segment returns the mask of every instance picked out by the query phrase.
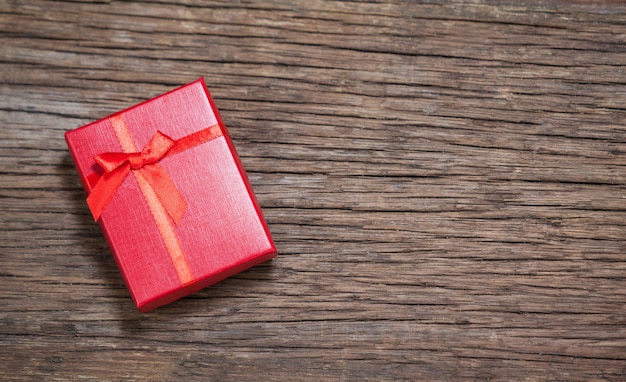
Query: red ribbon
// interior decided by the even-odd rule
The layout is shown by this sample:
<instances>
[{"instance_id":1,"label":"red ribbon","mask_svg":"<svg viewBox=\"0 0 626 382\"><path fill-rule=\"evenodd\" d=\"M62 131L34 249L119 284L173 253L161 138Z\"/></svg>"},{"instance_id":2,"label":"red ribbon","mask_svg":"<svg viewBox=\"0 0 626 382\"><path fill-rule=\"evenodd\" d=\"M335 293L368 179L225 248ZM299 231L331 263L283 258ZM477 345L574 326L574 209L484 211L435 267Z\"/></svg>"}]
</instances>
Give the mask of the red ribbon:
<instances>
[{"instance_id":1,"label":"red ribbon","mask_svg":"<svg viewBox=\"0 0 626 382\"><path fill-rule=\"evenodd\" d=\"M184 254L174 228L167 217L169 216L175 225L180 222L187 207L186 202L165 170L159 163L162 159L189 149L223 135L221 128L217 124L176 140L171 138L159 131L155 132L149 143L138 153L122 115L115 115L109 118L119 142L125 152L110 152L97 155L94 159L97 164L104 169L104 173L98 180L88 197L87 202L95 220L99 220L102 213L121 185L128 174L132 172L156 224L180 281L184 287L195 282L195 278Z\"/></svg>"},{"instance_id":2,"label":"red ribbon","mask_svg":"<svg viewBox=\"0 0 626 382\"><path fill-rule=\"evenodd\" d=\"M98 165L104 169L104 173L98 181L88 197L87 202L95 221L99 219L101 214L130 171L137 172L146 180L173 221L178 225L186 209L187 205L174 183L165 170L158 162L162 159L181 152L223 135L218 125L214 125L184 137L178 140L174 140L159 131L155 133L148 144L139 152L110 152L97 155L94 159Z\"/></svg>"}]
</instances>

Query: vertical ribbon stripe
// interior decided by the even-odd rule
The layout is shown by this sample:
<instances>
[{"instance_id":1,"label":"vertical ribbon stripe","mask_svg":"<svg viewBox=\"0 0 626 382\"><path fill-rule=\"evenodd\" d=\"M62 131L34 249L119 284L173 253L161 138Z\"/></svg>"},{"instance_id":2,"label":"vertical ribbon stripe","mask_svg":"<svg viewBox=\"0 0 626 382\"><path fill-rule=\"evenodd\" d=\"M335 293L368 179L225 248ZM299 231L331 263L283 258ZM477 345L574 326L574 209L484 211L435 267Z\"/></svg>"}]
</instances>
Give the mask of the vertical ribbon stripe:
<instances>
[{"instance_id":1,"label":"vertical ribbon stripe","mask_svg":"<svg viewBox=\"0 0 626 382\"><path fill-rule=\"evenodd\" d=\"M153 217L175 269L180 281L184 287L194 282L195 279L192 273L177 236L165 210L159 200L156 194L141 172L133 172Z\"/></svg>"},{"instance_id":2,"label":"vertical ribbon stripe","mask_svg":"<svg viewBox=\"0 0 626 382\"><path fill-rule=\"evenodd\" d=\"M117 114L108 118L111 123L114 131L122 148L123 152L128 153L137 152L138 150L134 143L129 130L121 114Z\"/></svg>"}]
</instances>

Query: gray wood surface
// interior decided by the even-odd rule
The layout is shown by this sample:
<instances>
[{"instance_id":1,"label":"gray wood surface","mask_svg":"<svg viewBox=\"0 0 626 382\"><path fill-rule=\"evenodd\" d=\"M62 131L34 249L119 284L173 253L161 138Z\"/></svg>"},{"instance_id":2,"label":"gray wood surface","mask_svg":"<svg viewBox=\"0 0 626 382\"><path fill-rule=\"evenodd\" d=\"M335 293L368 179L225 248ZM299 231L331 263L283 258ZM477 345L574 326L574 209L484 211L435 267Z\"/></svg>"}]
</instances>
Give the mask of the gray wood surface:
<instances>
[{"instance_id":1,"label":"gray wood surface","mask_svg":"<svg viewBox=\"0 0 626 382\"><path fill-rule=\"evenodd\" d=\"M397 1L373 2L309 1L0 1L0 380L206 381L319 380L561 380L626 381L626 5L615 1ZM96 224L91 219L62 133L204 76L236 144L276 242L280 257L151 313L140 314L135 309Z\"/></svg>"}]
</instances>

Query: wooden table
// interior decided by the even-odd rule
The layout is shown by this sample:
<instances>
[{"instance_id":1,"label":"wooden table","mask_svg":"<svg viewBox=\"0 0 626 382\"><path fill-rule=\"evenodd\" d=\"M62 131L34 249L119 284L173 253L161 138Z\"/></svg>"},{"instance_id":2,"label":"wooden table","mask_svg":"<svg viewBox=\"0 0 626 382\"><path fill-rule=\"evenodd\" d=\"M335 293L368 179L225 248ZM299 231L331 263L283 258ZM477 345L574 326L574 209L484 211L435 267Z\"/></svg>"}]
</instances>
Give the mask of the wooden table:
<instances>
[{"instance_id":1,"label":"wooden table","mask_svg":"<svg viewBox=\"0 0 626 382\"><path fill-rule=\"evenodd\" d=\"M625 381L626 371L626 5L613 1L452 1L411 2L269 1L21 1L0 0L0 380L190 381L329 380L560 380ZM146 315L137 313L97 225L92 221L62 133L191 81L204 75L236 144L280 252L278 258Z\"/></svg>"}]
</instances>

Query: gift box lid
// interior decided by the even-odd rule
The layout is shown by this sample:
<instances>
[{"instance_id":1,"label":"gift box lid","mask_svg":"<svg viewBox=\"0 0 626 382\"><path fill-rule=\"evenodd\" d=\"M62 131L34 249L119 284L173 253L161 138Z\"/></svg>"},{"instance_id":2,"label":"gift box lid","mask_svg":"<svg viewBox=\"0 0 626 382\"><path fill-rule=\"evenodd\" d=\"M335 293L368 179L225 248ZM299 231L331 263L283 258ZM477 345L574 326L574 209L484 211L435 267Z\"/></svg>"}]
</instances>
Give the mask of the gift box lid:
<instances>
[{"instance_id":1,"label":"gift box lid","mask_svg":"<svg viewBox=\"0 0 626 382\"><path fill-rule=\"evenodd\" d=\"M103 206L98 222L139 311L146 311L170 302L276 256L276 250L268 228L236 150L203 80L199 79L191 83L98 121L65 133L66 140L85 190L91 199L108 185L110 175L116 172L121 180L109 197L101 198ZM154 155L153 143L161 136L167 152L155 161L146 158ZM102 169L104 158L126 158L109 173ZM177 218L167 206L180 199L184 207ZM162 190L164 183L172 184L175 190ZM126 169L127 175L119 175L121 167ZM202 140L192 140L202 134Z\"/></svg>"}]
</instances>

